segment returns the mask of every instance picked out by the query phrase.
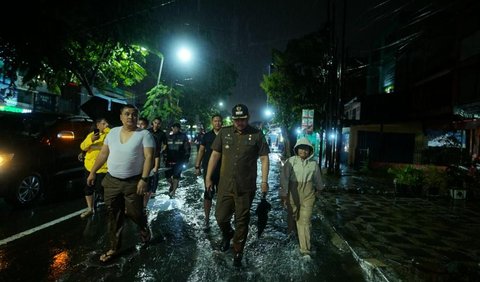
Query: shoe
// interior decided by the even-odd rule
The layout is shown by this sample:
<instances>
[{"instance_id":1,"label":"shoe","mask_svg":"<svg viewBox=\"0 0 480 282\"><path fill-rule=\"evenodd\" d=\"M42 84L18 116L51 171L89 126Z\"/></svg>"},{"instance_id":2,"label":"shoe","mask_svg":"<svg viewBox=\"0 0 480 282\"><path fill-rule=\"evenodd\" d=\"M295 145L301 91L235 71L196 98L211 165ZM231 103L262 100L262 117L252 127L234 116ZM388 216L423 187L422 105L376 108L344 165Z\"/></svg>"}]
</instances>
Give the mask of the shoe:
<instances>
[{"instance_id":1,"label":"shoe","mask_svg":"<svg viewBox=\"0 0 480 282\"><path fill-rule=\"evenodd\" d=\"M150 242L151 238L151 233L150 228L147 227L147 229L143 231L140 231L141 240L143 244L146 244Z\"/></svg>"},{"instance_id":2,"label":"shoe","mask_svg":"<svg viewBox=\"0 0 480 282\"><path fill-rule=\"evenodd\" d=\"M308 254L303 254L302 257L302 259L306 261L310 261L311 260L311 256Z\"/></svg>"},{"instance_id":3,"label":"shoe","mask_svg":"<svg viewBox=\"0 0 480 282\"><path fill-rule=\"evenodd\" d=\"M233 266L237 267L241 267L242 265L241 261L243 256L242 253L235 253L233 260Z\"/></svg>"},{"instance_id":4,"label":"shoe","mask_svg":"<svg viewBox=\"0 0 480 282\"><path fill-rule=\"evenodd\" d=\"M92 209L88 209L82 213L81 213L80 217L82 218L85 218L90 216L94 214Z\"/></svg>"},{"instance_id":5,"label":"shoe","mask_svg":"<svg viewBox=\"0 0 480 282\"><path fill-rule=\"evenodd\" d=\"M206 232L210 230L210 224L208 220L206 220L204 225L203 230Z\"/></svg>"},{"instance_id":6,"label":"shoe","mask_svg":"<svg viewBox=\"0 0 480 282\"><path fill-rule=\"evenodd\" d=\"M234 233L233 229L229 234L228 236L223 238L222 241L220 248L221 251L224 252L228 251L230 248L230 242L233 237Z\"/></svg>"},{"instance_id":7,"label":"shoe","mask_svg":"<svg viewBox=\"0 0 480 282\"><path fill-rule=\"evenodd\" d=\"M104 263L106 263L110 261L117 256L117 254L114 250L110 250L100 256L99 260Z\"/></svg>"}]
</instances>

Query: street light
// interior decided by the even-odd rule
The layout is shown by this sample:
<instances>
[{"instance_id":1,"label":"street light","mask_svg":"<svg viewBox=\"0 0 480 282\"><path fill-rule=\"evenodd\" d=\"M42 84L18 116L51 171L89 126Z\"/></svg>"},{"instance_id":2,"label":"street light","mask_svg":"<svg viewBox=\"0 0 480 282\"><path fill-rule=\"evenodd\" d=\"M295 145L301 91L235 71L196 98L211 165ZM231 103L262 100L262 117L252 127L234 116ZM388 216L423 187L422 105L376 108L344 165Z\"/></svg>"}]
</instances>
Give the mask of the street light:
<instances>
[{"instance_id":1,"label":"street light","mask_svg":"<svg viewBox=\"0 0 480 282\"><path fill-rule=\"evenodd\" d=\"M183 47L181 48L180 48L177 54L177 55L182 62L187 62L191 60L192 56L192 54L190 50L184 47Z\"/></svg>"},{"instance_id":2,"label":"street light","mask_svg":"<svg viewBox=\"0 0 480 282\"><path fill-rule=\"evenodd\" d=\"M192 54L190 50L184 47L180 49L177 54L179 59L183 62L185 63L191 60ZM159 52L158 55L160 58L160 64L157 81L157 86L160 84L162 72L163 68L164 60L165 59L163 54Z\"/></svg>"}]
</instances>

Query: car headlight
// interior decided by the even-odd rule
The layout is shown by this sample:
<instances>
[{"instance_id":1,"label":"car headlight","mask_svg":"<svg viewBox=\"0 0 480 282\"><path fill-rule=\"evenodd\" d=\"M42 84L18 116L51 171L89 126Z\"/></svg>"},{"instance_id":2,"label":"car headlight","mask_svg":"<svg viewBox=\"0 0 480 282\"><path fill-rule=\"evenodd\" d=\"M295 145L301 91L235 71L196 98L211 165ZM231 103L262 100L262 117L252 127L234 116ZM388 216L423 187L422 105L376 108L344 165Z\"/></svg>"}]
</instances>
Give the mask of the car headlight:
<instances>
[{"instance_id":1,"label":"car headlight","mask_svg":"<svg viewBox=\"0 0 480 282\"><path fill-rule=\"evenodd\" d=\"M12 153L0 153L0 168L5 167L13 158L14 154Z\"/></svg>"}]
</instances>

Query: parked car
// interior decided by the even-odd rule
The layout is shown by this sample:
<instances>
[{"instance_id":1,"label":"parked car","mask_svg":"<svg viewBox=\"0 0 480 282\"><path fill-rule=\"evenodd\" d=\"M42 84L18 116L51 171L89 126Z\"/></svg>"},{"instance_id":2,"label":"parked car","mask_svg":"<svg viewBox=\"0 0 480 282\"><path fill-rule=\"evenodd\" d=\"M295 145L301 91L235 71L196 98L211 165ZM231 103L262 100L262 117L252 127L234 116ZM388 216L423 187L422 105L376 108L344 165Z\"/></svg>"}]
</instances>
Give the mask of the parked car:
<instances>
[{"instance_id":1,"label":"parked car","mask_svg":"<svg viewBox=\"0 0 480 282\"><path fill-rule=\"evenodd\" d=\"M42 193L49 192L46 187L53 187L54 181L62 179L68 179L81 176L83 172L83 165L77 158L80 151L80 144L91 129L93 124L91 119L86 117L67 116L56 114L34 113L25 114L4 112L0 112L0 194L8 203L19 206L27 206L33 203Z\"/></svg>"}]
</instances>

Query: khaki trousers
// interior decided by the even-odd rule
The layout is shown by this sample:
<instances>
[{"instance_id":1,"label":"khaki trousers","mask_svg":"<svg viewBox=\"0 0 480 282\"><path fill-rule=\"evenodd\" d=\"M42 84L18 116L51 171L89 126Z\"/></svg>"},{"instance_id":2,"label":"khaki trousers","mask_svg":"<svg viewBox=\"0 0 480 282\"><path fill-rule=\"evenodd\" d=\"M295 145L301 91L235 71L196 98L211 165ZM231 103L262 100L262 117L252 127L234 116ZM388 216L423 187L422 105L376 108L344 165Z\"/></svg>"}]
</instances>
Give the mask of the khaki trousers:
<instances>
[{"instance_id":1,"label":"khaki trousers","mask_svg":"<svg viewBox=\"0 0 480 282\"><path fill-rule=\"evenodd\" d=\"M143 196L137 195L137 185L140 177L134 177L124 180L112 177L108 172L107 174L102 182L104 189L104 199L107 210L107 230L110 250L116 251L120 249L122 241L122 234L125 216L129 217L138 226L141 231L148 229L146 216L143 210Z\"/></svg>"},{"instance_id":2,"label":"khaki trousers","mask_svg":"<svg viewBox=\"0 0 480 282\"><path fill-rule=\"evenodd\" d=\"M290 182L290 187L292 187L289 192L289 204L290 206L288 210L291 216L296 223L296 226L300 249L301 254L310 254L310 250L311 246L310 242L311 234L311 220L313 208L315 201L315 193L313 187L310 185L298 186L298 184Z\"/></svg>"}]
</instances>

